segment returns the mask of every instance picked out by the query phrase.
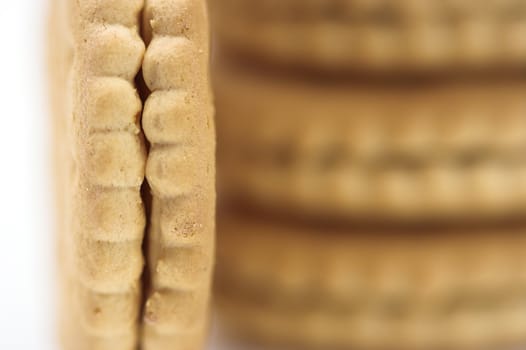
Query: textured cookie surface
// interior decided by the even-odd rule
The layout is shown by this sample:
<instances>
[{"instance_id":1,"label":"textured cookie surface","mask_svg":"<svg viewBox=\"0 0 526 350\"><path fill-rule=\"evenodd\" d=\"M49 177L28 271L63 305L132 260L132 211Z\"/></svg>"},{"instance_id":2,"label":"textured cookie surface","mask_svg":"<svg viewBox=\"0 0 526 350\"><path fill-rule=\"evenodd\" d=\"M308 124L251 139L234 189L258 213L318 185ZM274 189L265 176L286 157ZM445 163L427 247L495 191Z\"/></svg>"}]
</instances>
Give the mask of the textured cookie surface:
<instances>
[{"instance_id":1,"label":"textured cookie surface","mask_svg":"<svg viewBox=\"0 0 526 350\"><path fill-rule=\"evenodd\" d=\"M521 251L526 241L523 227L464 228L395 230L391 228L383 229L312 227L229 213L221 216L219 223L217 277L218 300L226 318L232 317L238 329L268 340L316 345L325 349L328 345L381 347L391 343L402 348L448 346L459 348L487 343L524 342L525 319L519 311L524 309L526 277L521 268L526 262Z\"/></svg>"},{"instance_id":2,"label":"textured cookie surface","mask_svg":"<svg viewBox=\"0 0 526 350\"><path fill-rule=\"evenodd\" d=\"M198 349L202 347L207 327L209 294L213 258L215 193L214 186L214 127L208 73L208 32L205 2L189 0L147 0L143 16L143 35L148 42L142 69L145 83L151 92L145 102L142 123L150 148L146 168L146 175L152 196L151 216L148 237L148 251L149 287L146 292L141 342L143 349Z\"/></svg>"},{"instance_id":3,"label":"textured cookie surface","mask_svg":"<svg viewBox=\"0 0 526 350\"><path fill-rule=\"evenodd\" d=\"M524 83L513 81L494 81L445 83L440 81L419 85L387 85L356 83L315 83L284 78L270 74L266 75L218 64L215 69L215 82L220 164L220 181L225 193L257 204L313 214L354 218L373 217L471 217L482 214L490 216L520 215L526 198L522 190L526 165L522 150L526 144L526 124L523 115L526 108L522 94L526 89Z\"/></svg>"},{"instance_id":4,"label":"textured cookie surface","mask_svg":"<svg viewBox=\"0 0 526 350\"><path fill-rule=\"evenodd\" d=\"M366 70L378 72L409 71L441 71L445 70L523 68L526 55L526 42L523 38L526 27L526 2L522 0L516 1L497 1L483 3L471 1L342 1L338 0L320 1L299 1L293 0L273 1L235 0L229 1L215 0L210 2L214 27L218 40L230 50L273 63L294 67L300 66L317 70L352 71L362 73Z\"/></svg>"},{"instance_id":5,"label":"textured cookie surface","mask_svg":"<svg viewBox=\"0 0 526 350\"><path fill-rule=\"evenodd\" d=\"M369 349L426 349L430 348L451 349L509 348L520 347L524 342L524 334L526 327L526 320L524 316L526 302L524 296L514 297L505 296L497 303L490 299L491 306L477 306L439 315L435 315L424 312L401 317L397 315L382 314L374 311L358 314L350 310L337 311L308 307L304 309L284 310L280 308L247 301L238 294L222 294L216 298L222 321L226 328L236 336L246 338L253 342L269 347L280 349L299 347L309 349L346 349L350 348ZM487 302L481 299L481 304Z\"/></svg>"},{"instance_id":6,"label":"textured cookie surface","mask_svg":"<svg viewBox=\"0 0 526 350\"><path fill-rule=\"evenodd\" d=\"M351 305L357 301L368 300L372 302L387 303L394 298L400 303L432 307L464 294L488 294L522 288L526 282L526 276L521 269L512 269L512 266L525 266L526 260L520 252L526 241L521 225L490 228L465 227L433 228L428 227L399 229L387 228L312 227L307 224L289 223L239 214L229 213L220 217L219 230L217 274L219 281L227 281L227 286L244 286L245 290L264 296L268 293L274 293L289 302L294 300L307 304L314 301L326 305Z\"/></svg>"},{"instance_id":7,"label":"textured cookie surface","mask_svg":"<svg viewBox=\"0 0 526 350\"><path fill-rule=\"evenodd\" d=\"M56 144L55 151L57 173L59 246L61 321L62 344L64 349L135 349L138 339L138 322L141 294L139 279L143 268L142 245L145 217L140 188L143 182L146 157L139 121L142 106L134 84L134 80L143 58L144 44L138 33L140 12L143 5L142 0L127 1L117 0L108 1L84 0L77 1L57 0L53 2L50 41L52 48L51 63L54 123Z\"/></svg>"}]
</instances>

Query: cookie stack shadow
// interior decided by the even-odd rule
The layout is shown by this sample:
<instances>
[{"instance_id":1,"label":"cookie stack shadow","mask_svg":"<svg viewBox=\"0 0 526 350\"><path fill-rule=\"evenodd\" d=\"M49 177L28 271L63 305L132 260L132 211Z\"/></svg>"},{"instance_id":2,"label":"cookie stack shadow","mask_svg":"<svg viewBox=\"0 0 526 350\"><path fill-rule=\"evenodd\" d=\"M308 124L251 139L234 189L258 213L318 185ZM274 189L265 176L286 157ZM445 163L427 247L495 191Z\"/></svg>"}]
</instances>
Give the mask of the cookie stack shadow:
<instances>
[{"instance_id":1,"label":"cookie stack shadow","mask_svg":"<svg viewBox=\"0 0 526 350\"><path fill-rule=\"evenodd\" d=\"M233 336L264 344L304 348L457 349L520 345L526 343L526 221L526 67L526 1L494 1L485 3L457 0L349 1L327 0L298 1L209 0L215 49L212 71L218 136L218 178L219 200L215 297L221 321Z\"/></svg>"}]
</instances>

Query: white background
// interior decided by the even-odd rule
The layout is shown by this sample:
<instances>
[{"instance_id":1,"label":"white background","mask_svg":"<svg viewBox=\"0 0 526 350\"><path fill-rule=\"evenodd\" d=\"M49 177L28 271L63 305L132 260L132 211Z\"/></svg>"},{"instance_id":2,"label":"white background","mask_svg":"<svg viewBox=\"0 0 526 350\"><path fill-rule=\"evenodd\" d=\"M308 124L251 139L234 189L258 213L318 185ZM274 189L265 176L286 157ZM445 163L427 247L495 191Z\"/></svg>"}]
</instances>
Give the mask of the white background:
<instances>
[{"instance_id":1,"label":"white background","mask_svg":"<svg viewBox=\"0 0 526 350\"><path fill-rule=\"evenodd\" d=\"M0 55L0 181L2 188L0 199L0 303L0 349L49 350L57 348L55 325L53 281L54 277L54 250L52 193L49 127L50 121L47 113L45 52L47 0L11 0L2 2L0 14L0 32L2 36ZM215 339L213 348L218 350L223 347ZM230 350L236 348L230 345L224 347Z\"/></svg>"},{"instance_id":2,"label":"white background","mask_svg":"<svg viewBox=\"0 0 526 350\"><path fill-rule=\"evenodd\" d=\"M43 48L45 37L45 0L15 0L2 2L0 14L0 32L2 36L0 55L0 123L0 177L2 188L0 199L0 220L2 227L0 238L0 349L54 349L54 314L52 284L52 272L53 244L51 232L51 210L48 141L48 119L44 93L44 59Z\"/></svg>"}]
</instances>

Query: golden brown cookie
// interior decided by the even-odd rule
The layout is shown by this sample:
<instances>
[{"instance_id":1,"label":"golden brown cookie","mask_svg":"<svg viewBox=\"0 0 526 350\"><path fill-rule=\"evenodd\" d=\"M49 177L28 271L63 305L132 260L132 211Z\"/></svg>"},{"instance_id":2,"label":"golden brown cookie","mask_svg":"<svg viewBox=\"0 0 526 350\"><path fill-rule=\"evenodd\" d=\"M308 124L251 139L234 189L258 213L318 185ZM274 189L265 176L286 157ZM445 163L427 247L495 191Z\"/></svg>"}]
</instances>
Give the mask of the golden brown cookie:
<instances>
[{"instance_id":1,"label":"golden brown cookie","mask_svg":"<svg viewBox=\"0 0 526 350\"><path fill-rule=\"evenodd\" d=\"M491 216L520 215L526 199L523 188L526 160L522 151L526 144L526 123L522 115L526 108L522 94L526 89L526 85L518 81L436 81L413 85L363 83L316 82L286 78L264 72L256 72L219 64L215 69L215 83L220 165L220 184L225 187L223 193L254 203L308 214L354 218L374 217L397 218L416 218L469 217L482 214Z\"/></svg>"},{"instance_id":2,"label":"golden brown cookie","mask_svg":"<svg viewBox=\"0 0 526 350\"><path fill-rule=\"evenodd\" d=\"M438 314L432 314L425 311L405 316L374 311L357 314L350 310L326 310L307 306L303 309L284 310L280 308L247 301L237 294L227 294L216 297L216 303L220 312L220 319L226 330L236 337L242 337L252 342L278 349L298 348L305 349L428 349L484 349L513 348L524 344L526 302L524 296L514 297L504 296L497 302L490 301L488 306L483 299L480 305L472 306Z\"/></svg>"},{"instance_id":3,"label":"golden brown cookie","mask_svg":"<svg viewBox=\"0 0 526 350\"><path fill-rule=\"evenodd\" d=\"M208 74L208 31L205 1L167 0L135 1L56 0L51 11L50 54L55 151L61 280L61 331L64 349L135 349L139 343L138 318L142 308L144 315L140 342L145 349L174 348L174 342L182 349L201 349L205 340L214 240L215 191L214 186L214 126ZM148 278L140 280L143 269L143 237L146 223L145 206L149 207L148 236L144 245L148 264ZM146 100L143 110L136 86L138 70L141 66L145 84L141 88ZM143 14L143 36L148 45L147 52L139 31L140 14ZM145 174L149 185L141 192ZM143 130L148 142L148 152L144 141ZM143 290L146 304L141 306Z\"/></svg>"},{"instance_id":4,"label":"golden brown cookie","mask_svg":"<svg viewBox=\"0 0 526 350\"><path fill-rule=\"evenodd\" d=\"M281 297L283 302L301 301L300 303L320 302L326 306L343 305L350 307L356 302L367 300L380 304L395 299L405 305L421 305L442 303L461 294L474 295L497 294L503 291L517 290L526 286L526 276L519 267L525 265L526 261L521 252L526 240L523 227L519 225L484 227L469 226L433 227L428 225L403 228L383 227L314 226L299 222L287 222L249 215L228 213L220 217L219 228L217 275L219 281L226 281L227 289L241 288L264 297L273 293Z\"/></svg>"},{"instance_id":5,"label":"golden brown cookie","mask_svg":"<svg viewBox=\"0 0 526 350\"><path fill-rule=\"evenodd\" d=\"M349 71L360 73L367 71L381 72L406 71L415 72L515 68L522 69L526 51L526 42L523 38L526 30L526 3L521 0L481 2L469 1L406 0L402 1L343 1L339 0L319 1L299 1L295 0L273 1L233 0L227 1L215 0L210 2L215 33L219 42L228 50L269 62L293 68L301 67L318 70Z\"/></svg>"},{"instance_id":6,"label":"golden brown cookie","mask_svg":"<svg viewBox=\"0 0 526 350\"><path fill-rule=\"evenodd\" d=\"M522 271L526 263L522 253L526 238L523 226L433 228L429 227L397 229L389 228L312 227L298 222L290 223L240 214L227 213L219 221L217 277L218 302L226 319L231 318L239 331L248 333L265 341L288 342L325 348L329 346L384 348L388 343L401 349L447 347L460 348L485 344L524 343L525 320L521 313L525 306L526 275Z\"/></svg>"},{"instance_id":7,"label":"golden brown cookie","mask_svg":"<svg viewBox=\"0 0 526 350\"><path fill-rule=\"evenodd\" d=\"M199 349L203 344L208 321L208 307L212 266L214 258L215 160L214 124L208 74L208 27L205 1L181 0L147 0L143 16L143 34L148 43L142 68L144 80L150 92L144 106L142 125L150 146L146 169L146 175L152 196L151 219L148 232L147 256L149 277L143 321L141 344L144 349Z\"/></svg>"},{"instance_id":8,"label":"golden brown cookie","mask_svg":"<svg viewBox=\"0 0 526 350\"><path fill-rule=\"evenodd\" d=\"M141 0L128 1L116 0L103 3L95 0L67 1L53 1L51 25L51 70L55 140L55 158L58 193L58 212L61 320L62 345L66 349L134 349L137 343L141 288L139 279L143 268L143 260L141 248L145 223L145 216L140 191L143 182L146 153L139 123L141 104L134 81L143 59L144 44L138 33L138 17L143 5Z\"/></svg>"}]
</instances>

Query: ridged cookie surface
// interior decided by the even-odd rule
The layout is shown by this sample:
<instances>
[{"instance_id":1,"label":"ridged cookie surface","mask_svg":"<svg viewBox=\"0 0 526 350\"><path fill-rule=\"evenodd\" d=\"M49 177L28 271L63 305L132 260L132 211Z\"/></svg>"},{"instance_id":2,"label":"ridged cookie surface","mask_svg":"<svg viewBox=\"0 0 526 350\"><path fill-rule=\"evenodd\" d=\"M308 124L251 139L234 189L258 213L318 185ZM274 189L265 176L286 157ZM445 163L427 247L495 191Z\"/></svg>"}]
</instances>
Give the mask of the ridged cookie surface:
<instances>
[{"instance_id":1,"label":"ridged cookie surface","mask_svg":"<svg viewBox=\"0 0 526 350\"><path fill-rule=\"evenodd\" d=\"M433 348L443 346L458 348L488 344L523 343L526 321L519 310L524 310L526 278L522 268L526 263L522 253L526 240L524 226L466 227L433 228L424 227L408 229L311 226L305 224L243 214L228 213L221 216L218 227L217 295L225 318L233 318L236 330L258 336L263 341L289 342L326 348L330 346L386 348L389 344L397 348Z\"/></svg>"},{"instance_id":2,"label":"ridged cookie surface","mask_svg":"<svg viewBox=\"0 0 526 350\"><path fill-rule=\"evenodd\" d=\"M215 168L214 159L214 126L208 74L208 31L205 1L188 0L147 0L143 16L143 35L148 42L142 69L144 81L151 92L145 102L142 124L150 147L146 170L146 177L151 188L152 202L150 226L148 232L148 251L149 287L146 294L141 342L144 349L199 349L203 345L208 319L208 306L213 259L215 190L214 185Z\"/></svg>"},{"instance_id":3,"label":"ridged cookie surface","mask_svg":"<svg viewBox=\"0 0 526 350\"><path fill-rule=\"evenodd\" d=\"M262 206L311 215L353 218L465 218L483 214L489 217L520 216L526 199L523 189L526 161L522 151L526 145L526 122L522 116L526 108L522 95L526 90L526 85L519 81L487 80L468 82L432 81L414 86L410 84L347 83L334 81L316 82L281 77L276 74L239 69L227 64L218 64L215 69L215 82L220 164L220 185L224 186L223 193Z\"/></svg>"},{"instance_id":4,"label":"ridged cookie surface","mask_svg":"<svg viewBox=\"0 0 526 350\"><path fill-rule=\"evenodd\" d=\"M52 82L56 101L54 110L59 208L59 245L61 276L61 325L62 341L64 349L134 349L137 344L141 289L139 281L144 265L141 248L145 224L145 216L140 190L144 177L146 154L139 119L142 107L134 82L143 58L144 44L139 34L139 14L143 6L143 1L56 0L53 4L52 37L55 52L52 56Z\"/></svg>"},{"instance_id":5,"label":"ridged cookie surface","mask_svg":"<svg viewBox=\"0 0 526 350\"><path fill-rule=\"evenodd\" d=\"M467 1L406 0L402 1L343 1L339 0L317 1L299 1L295 0L273 1L236 0L229 1L215 0L210 2L215 32L220 43L230 51L271 63L293 68L301 67L319 71L347 71L356 73L373 72L428 72L491 69L522 69L526 50L526 42L523 38L526 26L526 2L522 0L485 2Z\"/></svg>"},{"instance_id":6,"label":"ridged cookie surface","mask_svg":"<svg viewBox=\"0 0 526 350\"><path fill-rule=\"evenodd\" d=\"M304 349L415 349L491 349L520 347L524 342L526 301L524 297L503 296L497 304L490 298L490 306L482 306L487 300L480 300L481 304L438 315L429 314L425 312L402 316L371 312L357 314L351 310L327 310L308 306L303 309L282 310L279 306L263 305L256 302L248 302L238 294L221 294L216 298L224 328L237 336L262 345L266 348L286 349L298 347Z\"/></svg>"},{"instance_id":7,"label":"ridged cookie surface","mask_svg":"<svg viewBox=\"0 0 526 350\"><path fill-rule=\"evenodd\" d=\"M306 223L285 221L266 217L257 218L253 215L228 213L219 217L219 231L217 274L219 285L242 287L262 297L273 293L281 298L282 302L321 303L325 306L363 304L367 301L383 305L395 300L401 305L426 307L443 306L449 301L463 297L491 294L514 290L518 291L526 285L526 275L521 268L512 269L526 265L526 260L521 253L526 241L522 225L504 225L484 228L473 226L455 226L439 228L426 226L398 229L389 226L385 227L313 226Z\"/></svg>"}]
</instances>

